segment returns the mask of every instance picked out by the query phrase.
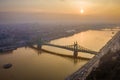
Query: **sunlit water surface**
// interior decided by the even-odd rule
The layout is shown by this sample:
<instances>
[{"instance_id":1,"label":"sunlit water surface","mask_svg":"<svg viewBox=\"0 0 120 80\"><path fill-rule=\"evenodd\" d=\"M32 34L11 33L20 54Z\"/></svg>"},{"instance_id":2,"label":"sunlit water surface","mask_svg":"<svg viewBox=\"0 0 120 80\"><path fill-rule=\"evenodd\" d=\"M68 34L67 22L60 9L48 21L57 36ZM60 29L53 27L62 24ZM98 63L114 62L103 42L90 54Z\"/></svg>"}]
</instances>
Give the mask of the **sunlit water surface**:
<instances>
[{"instance_id":1,"label":"sunlit water surface","mask_svg":"<svg viewBox=\"0 0 120 80\"><path fill-rule=\"evenodd\" d=\"M41 52L35 49L22 47L23 48L18 48L18 49L8 53L0 54L0 80L64 80L67 76L71 74L77 70L81 67L88 62L88 60L80 59L75 60L72 58L61 56L56 55L44 52ZM101 31L93 30L85 31L71 36L58 39L52 41L49 43L60 45L70 45L74 43L76 40L78 43L78 44L84 47L95 51L99 51L106 43L107 41L111 39L118 30L115 30L113 31L105 29L106 30L99 30ZM73 55L73 52L71 51L66 50L52 47L44 46L43 47L44 49L49 50L55 52L59 54L68 55ZM82 53L80 52L78 56L81 57L87 58L91 58L95 55L92 55L88 53ZM3 69L3 65L7 63L11 63L13 66L9 69ZM113 33L114 31L114 34Z\"/></svg>"}]
</instances>

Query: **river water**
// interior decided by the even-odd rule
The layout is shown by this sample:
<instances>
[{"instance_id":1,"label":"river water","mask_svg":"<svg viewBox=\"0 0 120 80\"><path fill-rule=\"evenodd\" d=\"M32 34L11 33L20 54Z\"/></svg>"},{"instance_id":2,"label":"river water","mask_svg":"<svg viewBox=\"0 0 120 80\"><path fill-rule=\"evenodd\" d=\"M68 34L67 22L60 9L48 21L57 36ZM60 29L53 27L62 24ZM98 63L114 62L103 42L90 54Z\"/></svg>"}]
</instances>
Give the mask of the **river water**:
<instances>
[{"instance_id":1,"label":"river water","mask_svg":"<svg viewBox=\"0 0 120 80\"><path fill-rule=\"evenodd\" d=\"M0 54L0 80L64 80L67 76L71 74L77 70L89 61L94 55L87 53L83 53L81 52L80 51L78 56L82 58L80 59L75 59L70 57L57 55L41 51L37 50L27 47L24 47L20 48L17 49L12 52L8 52L3 54ZM94 51L98 51L105 45L107 41L109 41L118 30L114 30L112 31L108 29L103 29L105 30L90 30L78 33L71 36L53 40L49 43L60 45L72 45L76 40L78 43L78 44L86 48L90 49ZM44 49L57 53L57 54L68 55L72 56L74 52L66 50L53 47L45 46L43 46L43 50ZM10 63L14 65L9 69L3 69L2 66L7 63ZM84 58L88 58L89 59L84 59Z\"/></svg>"}]
</instances>

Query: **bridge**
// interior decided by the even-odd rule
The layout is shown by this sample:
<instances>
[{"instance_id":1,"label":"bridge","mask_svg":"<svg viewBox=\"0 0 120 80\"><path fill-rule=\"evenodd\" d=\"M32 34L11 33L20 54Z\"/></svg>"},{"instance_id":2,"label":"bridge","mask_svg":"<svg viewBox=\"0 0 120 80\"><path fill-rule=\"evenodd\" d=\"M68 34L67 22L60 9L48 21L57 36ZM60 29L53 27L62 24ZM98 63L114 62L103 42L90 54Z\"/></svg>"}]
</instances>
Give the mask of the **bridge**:
<instances>
[{"instance_id":1,"label":"bridge","mask_svg":"<svg viewBox=\"0 0 120 80\"><path fill-rule=\"evenodd\" d=\"M57 56L67 59L74 62L74 64L78 63L80 59L81 60L86 60L87 61L91 59L92 58L90 58L79 56L77 58L73 58L73 56L72 55L62 54L61 54L57 52L51 51L44 49L39 50L37 47L33 46L27 46L30 48L36 51L37 51L38 56L39 55L43 53L41 52L45 52L45 53Z\"/></svg>"},{"instance_id":2,"label":"bridge","mask_svg":"<svg viewBox=\"0 0 120 80\"><path fill-rule=\"evenodd\" d=\"M78 52L83 52L93 54L97 54L98 52L91 50L81 46L76 42L75 41L73 45L63 45L65 46L61 45L58 45L45 42L43 42L40 40L39 42L38 40L37 47L38 49L42 49L42 45L45 45L55 47L64 49L68 50L73 51L73 56L76 57L78 56Z\"/></svg>"}]
</instances>

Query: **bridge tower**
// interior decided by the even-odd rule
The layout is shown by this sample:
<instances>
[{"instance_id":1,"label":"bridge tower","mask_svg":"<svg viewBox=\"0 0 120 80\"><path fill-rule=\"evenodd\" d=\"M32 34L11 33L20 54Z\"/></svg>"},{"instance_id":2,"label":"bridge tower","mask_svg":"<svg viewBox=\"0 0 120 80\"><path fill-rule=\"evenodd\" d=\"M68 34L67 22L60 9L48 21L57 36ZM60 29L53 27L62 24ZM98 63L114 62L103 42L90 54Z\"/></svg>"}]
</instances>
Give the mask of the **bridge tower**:
<instances>
[{"instance_id":1,"label":"bridge tower","mask_svg":"<svg viewBox=\"0 0 120 80\"><path fill-rule=\"evenodd\" d=\"M76 59L78 55L78 43L76 42L74 42L74 54L73 54Z\"/></svg>"},{"instance_id":2,"label":"bridge tower","mask_svg":"<svg viewBox=\"0 0 120 80\"><path fill-rule=\"evenodd\" d=\"M37 41L37 47L38 49L42 49L42 41L40 37Z\"/></svg>"}]
</instances>

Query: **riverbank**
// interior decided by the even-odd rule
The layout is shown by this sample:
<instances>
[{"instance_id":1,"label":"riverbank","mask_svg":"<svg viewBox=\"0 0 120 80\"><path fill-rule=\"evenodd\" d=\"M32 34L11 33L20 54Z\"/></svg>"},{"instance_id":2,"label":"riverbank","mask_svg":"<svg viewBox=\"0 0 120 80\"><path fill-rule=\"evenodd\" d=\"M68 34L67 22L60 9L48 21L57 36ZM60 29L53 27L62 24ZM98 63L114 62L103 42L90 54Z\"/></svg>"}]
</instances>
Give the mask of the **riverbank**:
<instances>
[{"instance_id":1,"label":"riverbank","mask_svg":"<svg viewBox=\"0 0 120 80\"><path fill-rule=\"evenodd\" d=\"M78 24L80 25L76 24L72 25L68 24L64 25L65 24L58 25L60 24L53 24L55 25L51 24L52 25L46 24L39 24L35 23L37 24L28 23L27 25L27 23L25 24L0 24L0 47L6 47L16 45L14 46L19 45L25 45L30 42L34 42L38 40L40 38L44 41L49 41L61 38L70 36L78 33L81 32L89 30L101 30L107 28L112 30L115 26L116 28L120 25L118 24Z\"/></svg>"},{"instance_id":2,"label":"riverbank","mask_svg":"<svg viewBox=\"0 0 120 80\"><path fill-rule=\"evenodd\" d=\"M120 51L116 52L118 53L113 53L116 54L116 58L115 55L112 60L108 61L101 65L93 71L91 73L87 78L86 80L120 80ZM107 57L106 58L107 60Z\"/></svg>"},{"instance_id":3,"label":"riverbank","mask_svg":"<svg viewBox=\"0 0 120 80\"><path fill-rule=\"evenodd\" d=\"M108 42L108 44L101 49L101 52L103 56L100 58L99 66L94 70L93 70L87 78L86 80L118 80L120 79L119 75L120 76L119 72L120 68L120 60L119 62L120 58L120 41L119 43L120 39L120 32L118 32L114 38L113 36L113 39Z\"/></svg>"},{"instance_id":4,"label":"riverbank","mask_svg":"<svg viewBox=\"0 0 120 80\"><path fill-rule=\"evenodd\" d=\"M99 66L100 65L106 62L111 60L111 57L116 59L117 58L111 55L115 55L113 54L118 51L119 49L120 51L120 47L119 44L120 46L119 40L120 42L119 38L120 40L120 32L117 33L112 37L113 38L109 40L104 47L100 49L99 53L95 56L86 64L81 68L71 75L66 78L66 80L74 80L72 79L86 80L87 77L90 76L91 76L93 77L91 80L94 78L95 73L94 75L92 75L92 71L93 73ZM89 78L87 79L89 80ZM95 78L94 80L96 80Z\"/></svg>"}]
</instances>

